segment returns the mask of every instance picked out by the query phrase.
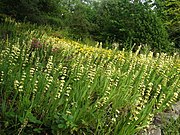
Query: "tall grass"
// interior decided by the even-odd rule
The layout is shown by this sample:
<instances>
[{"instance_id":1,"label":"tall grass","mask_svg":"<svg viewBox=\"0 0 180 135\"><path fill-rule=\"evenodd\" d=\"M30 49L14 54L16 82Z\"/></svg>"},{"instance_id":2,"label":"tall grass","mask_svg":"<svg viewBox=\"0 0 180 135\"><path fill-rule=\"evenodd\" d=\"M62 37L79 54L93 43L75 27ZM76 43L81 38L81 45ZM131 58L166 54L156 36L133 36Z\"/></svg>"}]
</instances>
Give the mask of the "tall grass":
<instances>
[{"instance_id":1,"label":"tall grass","mask_svg":"<svg viewBox=\"0 0 180 135\"><path fill-rule=\"evenodd\" d=\"M0 117L1 121L0 134L34 134L38 133L45 134L60 134L64 135L73 134L82 134L109 135L113 134L126 135L138 134L139 131L148 127L151 123L155 114L162 111L169 106L179 98L179 77L180 69L179 56L175 54L172 57L165 54L158 54L154 58L152 51L145 55L130 52L109 50L84 46L75 42L60 39L43 35L37 36L36 31L27 31L26 38L22 35L22 37L16 38L12 41L1 41L0 56Z\"/></svg>"}]
</instances>

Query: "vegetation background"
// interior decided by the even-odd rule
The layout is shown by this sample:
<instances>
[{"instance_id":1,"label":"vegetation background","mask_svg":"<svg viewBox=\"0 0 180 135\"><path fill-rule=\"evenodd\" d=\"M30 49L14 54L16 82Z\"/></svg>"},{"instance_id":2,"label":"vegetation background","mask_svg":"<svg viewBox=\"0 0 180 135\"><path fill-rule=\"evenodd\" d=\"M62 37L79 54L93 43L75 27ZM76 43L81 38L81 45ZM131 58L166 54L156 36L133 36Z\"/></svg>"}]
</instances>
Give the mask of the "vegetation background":
<instances>
[{"instance_id":1,"label":"vegetation background","mask_svg":"<svg viewBox=\"0 0 180 135\"><path fill-rule=\"evenodd\" d=\"M171 0L155 1L123 0L13 0L1 0L0 3L0 115L0 134L19 135L33 134L78 135L142 135L142 132L147 131L155 124L156 116L173 110L175 115L161 118L159 127L164 135L179 135L179 123L180 117L176 117L178 112L171 105L179 101L180 83L179 28L179 1Z\"/></svg>"},{"instance_id":2,"label":"vegetation background","mask_svg":"<svg viewBox=\"0 0 180 135\"><path fill-rule=\"evenodd\" d=\"M173 51L176 47L179 51L180 37L180 2L177 0L147 0L143 1L139 0L30 0L32 1L26 0L0 0L0 13L8 15L21 21L29 21L32 23L45 24L52 25L55 30L55 28L59 30L64 31L63 33L70 38L87 43L94 41L102 42L102 46L105 47L111 48L113 43L119 43L119 49L126 48L131 50L133 46L136 49L138 45L143 44L143 46L147 46L154 52L169 52Z\"/></svg>"}]
</instances>

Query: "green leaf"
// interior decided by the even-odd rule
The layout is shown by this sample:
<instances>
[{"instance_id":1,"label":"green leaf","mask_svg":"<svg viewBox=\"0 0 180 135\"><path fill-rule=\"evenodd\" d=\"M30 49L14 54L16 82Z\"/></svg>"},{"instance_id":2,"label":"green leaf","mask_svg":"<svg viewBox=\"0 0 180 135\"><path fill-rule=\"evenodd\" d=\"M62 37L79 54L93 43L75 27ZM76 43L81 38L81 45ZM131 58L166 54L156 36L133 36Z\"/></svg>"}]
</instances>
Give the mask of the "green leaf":
<instances>
[{"instance_id":1,"label":"green leaf","mask_svg":"<svg viewBox=\"0 0 180 135\"><path fill-rule=\"evenodd\" d=\"M61 128L66 128L66 125L62 124L58 124L58 128L63 129Z\"/></svg>"},{"instance_id":2,"label":"green leaf","mask_svg":"<svg viewBox=\"0 0 180 135\"><path fill-rule=\"evenodd\" d=\"M34 132L41 133L42 129L43 128L37 128L33 129Z\"/></svg>"},{"instance_id":3,"label":"green leaf","mask_svg":"<svg viewBox=\"0 0 180 135\"><path fill-rule=\"evenodd\" d=\"M43 123L39 120L37 120L37 119L32 113L28 113L28 116L27 116L30 122L38 124L42 124Z\"/></svg>"}]
</instances>

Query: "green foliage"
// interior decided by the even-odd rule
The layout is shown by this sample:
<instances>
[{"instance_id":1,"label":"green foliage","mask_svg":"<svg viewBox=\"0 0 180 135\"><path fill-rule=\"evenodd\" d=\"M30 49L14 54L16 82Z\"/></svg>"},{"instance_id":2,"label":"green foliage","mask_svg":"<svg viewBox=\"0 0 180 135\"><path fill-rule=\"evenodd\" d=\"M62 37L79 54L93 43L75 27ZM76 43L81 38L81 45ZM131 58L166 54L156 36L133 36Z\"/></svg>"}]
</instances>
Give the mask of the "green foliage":
<instances>
[{"instance_id":1,"label":"green foliage","mask_svg":"<svg viewBox=\"0 0 180 135\"><path fill-rule=\"evenodd\" d=\"M179 43L180 45L180 35L179 37L180 29L180 2L176 0L166 0L162 1L156 1L156 3L155 3L157 8L156 9L166 25L166 27L168 31L170 40L174 43L177 48L180 48Z\"/></svg>"},{"instance_id":2,"label":"green foliage","mask_svg":"<svg viewBox=\"0 0 180 135\"><path fill-rule=\"evenodd\" d=\"M71 33L72 33L78 37L76 37L74 38L81 39L87 36L90 26L90 25L87 19L87 13L86 13L87 11L86 6L82 4L77 4L74 8L73 13L72 11L71 16L69 20L70 21L69 28L70 26Z\"/></svg>"},{"instance_id":3,"label":"green foliage","mask_svg":"<svg viewBox=\"0 0 180 135\"><path fill-rule=\"evenodd\" d=\"M93 28L90 32L90 36L91 34L92 38L98 41L103 43L105 45L106 43L111 44L114 42L119 42L121 45L120 49L121 48L126 47L124 48L129 48L131 49L134 45L135 42L136 44L135 46L140 44L147 45L155 52L160 51L169 52L167 51L171 52L174 46L173 44L170 44L168 34L163 21L158 15L156 11L149 2L141 3L143 2L134 2L134 3L127 1L106 0L106 1L99 2L93 4L92 9L94 10L93 15L92 13L94 19L91 19L91 25L89 25Z\"/></svg>"},{"instance_id":4,"label":"green foliage","mask_svg":"<svg viewBox=\"0 0 180 135\"><path fill-rule=\"evenodd\" d=\"M151 9L149 5L141 3L142 2L136 3L132 3L128 1L125 1L107 0L102 2L99 11L99 16L97 17L99 20L99 28L100 34L103 40L106 40L111 43L115 41L116 42L122 43L124 47L131 49L135 42L137 45L142 44L146 44L150 46L154 51L157 50L162 51L160 50L167 51L171 47L168 41L168 36L166 31L160 18L158 18L157 14ZM128 45L125 44L128 43Z\"/></svg>"},{"instance_id":5,"label":"green foliage","mask_svg":"<svg viewBox=\"0 0 180 135\"><path fill-rule=\"evenodd\" d=\"M119 48L120 50L123 48L136 50L137 46L141 44L145 46L148 45L151 49L151 51L158 52L172 52L175 43L176 48L179 44L179 15L178 17L179 9L179 3L176 1L168 1L162 2L154 1L157 3L153 3L149 1L143 2L139 1L121 0L106 0L102 1L84 0L18 0L15 1L11 0L2 0L0 3L0 13L5 14L22 21L30 21L31 23L46 24L50 25L61 30L65 31L70 38L78 41L85 42L87 38L95 41L102 42L102 46L105 47L112 48L113 42L121 44ZM163 19L164 19L167 25L168 29L165 28ZM172 43L170 45L169 38L170 37ZM160 18L159 13L163 14ZM156 7L152 6L156 5Z\"/></svg>"},{"instance_id":6,"label":"green foliage","mask_svg":"<svg viewBox=\"0 0 180 135\"><path fill-rule=\"evenodd\" d=\"M48 27L38 27L35 25L17 23L15 28L19 29L13 39L0 40L0 120L1 118L0 134L78 134L76 135L87 134L104 135L119 134L132 135L151 124L153 116L157 113L161 112L168 106L177 100L179 87L179 56L175 54L171 57L163 53L154 57L152 51L145 55L136 53L95 48L81 45L75 42L49 36L44 32L49 30Z\"/></svg>"},{"instance_id":7,"label":"green foliage","mask_svg":"<svg viewBox=\"0 0 180 135\"><path fill-rule=\"evenodd\" d=\"M2 3L1 7L1 11L0 12L11 16L19 20L24 21L24 20L33 22L34 23L47 23L54 24L55 23L59 21L54 21L51 23L51 21L48 22L48 18L50 17L45 17L51 14L51 18L52 18L58 15L57 11L56 13L57 8L56 8L57 6L54 0L30 0L32 1L26 0L15 0L17 1L11 0L2 0L1 3Z\"/></svg>"},{"instance_id":8,"label":"green foliage","mask_svg":"<svg viewBox=\"0 0 180 135\"><path fill-rule=\"evenodd\" d=\"M180 116L179 118L175 120L172 118L171 118L169 122L164 120L163 122L164 124L163 123L161 127L162 129L162 133L165 135L172 135L172 134L176 135L177 134L178 135L179 133L180 127L180 123L179 125L180 121Z\"/></svg>"}]
</instances>

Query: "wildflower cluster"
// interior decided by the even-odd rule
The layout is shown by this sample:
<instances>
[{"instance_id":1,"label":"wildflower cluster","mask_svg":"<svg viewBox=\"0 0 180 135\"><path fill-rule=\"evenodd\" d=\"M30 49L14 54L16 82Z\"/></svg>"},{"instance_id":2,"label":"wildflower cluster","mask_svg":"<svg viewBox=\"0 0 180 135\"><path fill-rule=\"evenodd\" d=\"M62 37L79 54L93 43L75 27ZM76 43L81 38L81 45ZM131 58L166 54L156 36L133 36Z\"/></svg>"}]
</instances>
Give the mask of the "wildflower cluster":
<instances>
[{"instance_id":1,"label":"wildflower cluster","mask_svg":"<svg viewBox=\"0 0 180 135\"><path fill-rule=\"evenodd\" d=\"M45 91L43 92L47 92L49 89L53 81L53 77L51 76L47 76L47 83L45 87Z\"/></svg>"},{"instance_id":2,"label":"wildflower cluster","mask_svg":"<svg viewBox=\"0 0 180 135\"><path fill-rule=\"evenodd\" d=\"M20 54L20 49L18 47L14 46L12 46L12 52L10 53L9 60L9 64L11 65L15 65L15 63L16 63L18 58Z\"/></svg>"},{"instance_id":3,"label":"wildflower cluster","mask_svg":"<svg viewBox=\"0 0 180 135\"><path fill-rule=\"evenodd\" d=\"M142 101L142 97L140 96L139 96L136 101L135 104L136 105L132 108L131 113L132 115L128 118L132 121L136 121L140 118L139 117L140 112L144 106L144 104L140 101ZM129 122L128 124L130 124Z\"/></svg>"},{"instance_id":4,"label":"wildflower cluster","mask_svg":"<svg viewBox=\"0 0 180 135\"><path fill-rule=\"evenodd\" d=\"M147 103L149 98L150 98L151 93L153 85L153 84L154 83L150 82L147 87L146 91L145 92L144 103Z\"/></svg>"},{"instance_id":5,"label":"wildflower cluster","mask_svg":"<svg viewBox=\"0 0 180 135\"><path fill-rule=\"evenodd\" d=\"M80 64L79 71L78 69L77 75L75 79L75 81L80 81L81 77L82 78L84 70L84 65Z\"/></svg>"},{"instance_id":6,"label":"wildflower cluster","mask_svg":"<svg viewBox=\"0 0 180 135\"><path fill-rule=\"evenodd\" d=\"M65 99L68 103L69 99L71 90L72 90L71 85L68 85L66 89L65 95L66 97Z\"/></svg>"},{"instance_id":7,"label":"wildflower cluster","mask_svg":"<svg viewBox=\"0 0 180 135\"><path fill-rule=\"evenodd\" d=\"M36 70L35 68L31 67L30 70L29 80L32 81L34 74Z\"/></svg>"},{"instance_id":8,"label":"wildflower cluster","mask_svg":"<svg viewBox=\"0 0 180 135\"><path fill-rule=\"evenodd\" d=\"M159 98L159 100L157 104L156 105L156 109L158 109L158 110L162 107L163 103L163 102L166 98L166 94L162 93Z\"/></svg>"},{"instance_id":9,"label":"wildflower cluster","mask_svg":"<svg viewBox=\"0 0 180 135\"><path fill-rule=\"evenodd\" d=\"M50 74L53 68L53 56L50 56L48 60L48 64L47 62L45 73L46 71L49 75Z\"/></svg>"},{"instance_id":10,"label":"wildflower cluster","mask_svg":"<svg viewBox=\"0 0 180 135\"><path fill-rule=\"evenodd\" d=\"M4 83L3 82L4 75L4 71L1 71L0 78L0 84Z\"/></svg>"},{"instance_id":11,"label":"wildflower cluster","mask_svg":"<svg viewBox=\"0 0 180 135\"><path fill-rule=\"evenodd\" d=\"M154 95L154 99L158 99L157 98L161 91L161 84L159 84L156 90L156 93Z\"/></svg>"},{"instance_id":12,"label":"wildflower cluster","mask_svg":"<svg viewBox=\"0 0 180 135\"><path fill-rule=\"evenodd\" d=\"M21 80L20 81L16 80L14 82L14 89L20 92L22 92L24 88L24 84L26 76L26 72L23 72L21 78Z\"/></svg>"},{"instance_id":13,"label":"wildflower cluster","mask_svg":"<svg viewBox=\"0 0 180 135\"><path fill-rule=\"evenodd\" d=\"M69 134L69 131L84 134L118 134L122 135L135 134L139 128L148 127L151 123L155 114L162 111L165 107L169 106L177 100L179 96L179 62L177 55L171 56L164 54L157 54L157 56L151 52L147 54L139 54L140 46L137 53L114 50L108 50L80 44L69 40L43 36L44 39L35 39L21 42L17 41L14 45L8 45L0 51L0 85L3 85L1 92L5 98L1 99L6 104L2 107L3 121L9 120L6 112L14 111L11 115L16 116L21 122L20 124L13 116L11 122L15 125L15 129L19 128L19 133L25 131L29 131L30 128L41 127L43 131L43 125L47 125L52 124L50 128L55 133ZM50 55L42 43L45 40L48 44L53 45ZM62 114L55 118L53 114ZM31 48L24 47L27 43ZM59 50L57 53L51 52ZM9 125L6 129L11 129ZM31 122L29 127L28 121Z\"/></svg>"},{"instance_id":14,"label":"wildflower cluster","mask_svg":"<svg viewBox=\"0 0 180 135\"><path fill-rule=\"evenodd\" d=\"M96 70L95 66L97 65L91 65L88 70L89 70L88 73L88 77L90 84L88 85L89 89L91 87L91 83L92 85L95 77L96 71Z\"/></svg>"},{"instance_id":15,"label":"wildflower cluster","mask_svg":"<svg viewBox=\"0 0 180 135\"><path fill-rule=\"evenodd\" d=\"M14 83L14 89L17 90L18 90L19 86L19 84L20 84L18 80L15 80Z\"/></svg>"},{"instance_id":16,"label":"wildflower cluster","mask_svg":"<svg viewBox=\"0 0 180 135\"><path fill-rule=\"evenodd\" d=\"M38 80L36 80L34 84L33 93L34 95L37 91L38 87Z\"/></svg>"},{"instance_id":17,"label":"wildflower cluster","mask_svg":"<svg viewBox=\"0 0 180 135\"><path fill-rule=\"evenodd\" d=\"M61 94L63 90L65 84L65 80L67 73L67 67L62 67L62 76L60 78L59 83L59 87L56 95L55 98L56 99L61 97ZM69 88L71 87L68 87L68 91L67 96L69 94L70 90ZM59 68L61 68L62 64L61 66L61 63Z\"/></svg>"}]
</instances>

